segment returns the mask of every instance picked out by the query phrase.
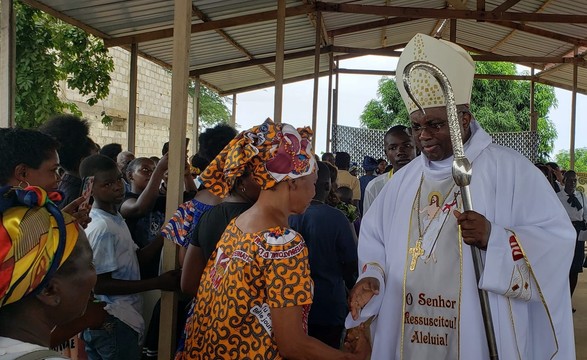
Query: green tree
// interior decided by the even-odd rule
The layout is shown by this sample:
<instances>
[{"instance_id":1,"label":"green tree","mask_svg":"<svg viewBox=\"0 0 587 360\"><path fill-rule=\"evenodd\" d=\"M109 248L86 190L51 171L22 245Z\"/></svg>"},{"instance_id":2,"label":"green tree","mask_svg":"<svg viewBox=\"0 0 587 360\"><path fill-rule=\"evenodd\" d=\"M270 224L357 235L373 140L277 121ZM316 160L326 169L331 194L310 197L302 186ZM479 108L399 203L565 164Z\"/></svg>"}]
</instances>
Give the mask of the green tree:
<instances>
[{"instance_id":1,"label":"green tree","mask_svg":"<svg viewBox=\"0 0 587 360\"><path fill-rule=\"evenodd\" d=\"M384 77L379 80L377 93L378 99L373 99L368 102L360 118L362 126L372 129L386 129L395 124L409 125L409 115L405 106L402 100L394 79Z\"/></svg>"},{"instance_id":2,"label":"green tree","mask_svg":"<svg viewBox=\"0 0 587 360\"><path fill-rule=\"evenodd\" d=\"M212 126L219 123L226 123L230 120L231 114L227 106L226 100L217 93L204 86L200 86L200 105L199 118L200 124L204 127Z\"/></svg>"},{"instance_id":3,"label":"green tree","mask_svg":"<svg viewBox=\"0 0 587 360\"><path fill-rule=\"evenodd\" d=\"M529 81L489 80L478 79L474 81L471 99L471 109L485 130L489 132L507 132L530 131L530 88L531 84ZM537 116L538 133L540 139L538 151L541 159L547 159L553 148L557 134L555 126L548 116L549 109L558 105L553 87L541 84L535 84L534 99L534 105ZM476 74L493 74L516 75L516 69L515 64L499 62L476 62Z\"/></svg>"},{"instance_id":4,"label":"green tree","mask_svg":"<svg viewBox=\"0 0 587 360\"><path fill-rule=\"evenodd\" d=\"M575 163L574 170L577 172L587 172L587 148L580 148L575 150ZM556 154L555 158L557 163L561 169L570 169L570 152L567 150L563 150Z\"/></svg>"},{"instance_id":5,"label":"green tree","mask_svg":"<svg viewBox=\"0 0 587 360\"><path fill-rule=\"evenodd\" d=\"M483 128L489 132L512 132L529 130L530 124L530 82L526 81L492 80L478 80L474 81L471 99L471 110ZM382 78L379 83L377 94L377 99L373 99L366 104L360 119L363 126L374 129L386 129L395 124L409 125L409 117L398 90L394 79ZM539 152L541 158L546 158L552 151L557 134L554 125L547 115L550 108L557 105L556 99L553 87L540 84L535 84L535 108L538 118L538 132L540 137ZM514 64L497 62L477 62L476 72L480 74L493 74L516 75L516 69Z\"/></svg>"},{"instance_id":6,"label":"green tree","mask_svg":"<svg viewBox=\"0 0 587 360\"><path fill-rule=\"evenodd\" d=\"M81 115L79 108L72 102L63 101L59 96L61 81L65 81L69 88L78 90L81 95L88 96L87 103L92 106L109 94L110 73L115 66L102 41L41 11L15 1L14 3L16 18L16 77L15 120L18 125L29 128L36 127L55 114L66 111Z\"/></svg>"}]
</instances>

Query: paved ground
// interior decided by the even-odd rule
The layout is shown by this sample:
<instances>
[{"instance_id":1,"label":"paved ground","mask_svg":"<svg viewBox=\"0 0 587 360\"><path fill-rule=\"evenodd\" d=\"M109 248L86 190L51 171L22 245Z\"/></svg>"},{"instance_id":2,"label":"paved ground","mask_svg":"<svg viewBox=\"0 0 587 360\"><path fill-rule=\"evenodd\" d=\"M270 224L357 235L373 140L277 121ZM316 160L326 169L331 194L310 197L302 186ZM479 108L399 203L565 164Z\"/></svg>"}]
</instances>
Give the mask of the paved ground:
<instances>
[{"instance_id":1,"label":"paved ground","mask_svg":"<svg viewBox=\"0 0 587 360\"><path fill-rule=\"evenodd\" d=\"M587 360L587 271L579 275L579 281L573 297L573 306L577 311L573 314L575 334L576 354L578 360Z\"/></svg>"}]
</instances>

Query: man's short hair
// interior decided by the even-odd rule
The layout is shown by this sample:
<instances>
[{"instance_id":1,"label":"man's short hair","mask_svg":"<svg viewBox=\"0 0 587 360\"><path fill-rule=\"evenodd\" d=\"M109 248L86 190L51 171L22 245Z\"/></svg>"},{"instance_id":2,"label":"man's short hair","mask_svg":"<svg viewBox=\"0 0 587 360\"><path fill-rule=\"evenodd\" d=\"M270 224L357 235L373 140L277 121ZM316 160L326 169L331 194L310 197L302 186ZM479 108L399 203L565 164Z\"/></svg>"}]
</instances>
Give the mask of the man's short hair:
<instances>
[{"instance_id":1,"label":"man's short hair","mask_svg":"<svg viewBox=\"0 0 587 360\"><path fill-rule=\"evenodd\" d=\"M122 152L122 145L117 143L111 143L106 145L105 145L101 148L100 153L100 154L108 157L115 161L117 160L117 158L118 154Z\"/></svg>"},{"instance_id":2,"label":"man's short hair","mask_svg":"<svg viewBox=\"0 0 587 360\"><path fill-rule=\"evenodd\" d=\"M344 186L337 188L336 193L339 197L341 201L348 204L352 203L353 191L350 187Z\"/></svg>"},{"instance_id":3,"label":"man's short hair","mask_svg":"<svg viewBox=\"0 0 587 360\"><path fill-rule=\"evenodd\" d=\"M566 170L563 175L563 180L566 180L569 176L574 175L576 176L576 172L573 170Z\"/></svg>"},{"instance_id":4,"label":"man's short hair","mask_svg":"<svg viewBox=\"0 0 587 360\"><path fill-rule=\"evenodd\" d=\"M396 133L403 133L409 136L409 128L403 125L394 125L386 132L384 136L385 136Z\"/></svg>"},{"instance_id":5,"label":"man's short hair","mask_svg":"<svg viewBox=\"0 0 587 360\"><path fill-rule=\"evenodd\" d=\"M96 154L98 155L93 155L86 158L82 161L79 168L80 176L83 178L91 176L95 176L98 172L105 172L114 170L118 170L117 163L110 158L100 154Z\"/></svg>"},{"instance_id":6,"label":"man's short hair","mask_svg":"<svg viewBox=\"0 0 587 360\"><path fill-rule=\"evenodd\" d=\"M327 161L327 158L332 157L330 158L334 158L334 154L330 152L326 152L324 153L323 153L321 157L321 161Z\"/></svg>"},{"instance_id":7,"label":"man's short hair","mask_svg":"<svg viewBox=\"0 0 587 360\"><path fill-rule=\"evenodd\" d=\"M350 166L351 157L350 156L347 152L336 152L335 160L335 164L337 168L344 170L348 170Z\"/></svg>"},{"instance_id":8,"label":"man's short hair","mask_svg":"<svg viewBox=\"0 0 587 360\"><path fill-rule=\"evenodd\" d=\"M162 148L162 156L163 156L169 152L169 142L165 142ZM190 138L186 138L186 149L189 145Z\"/></svg>"}]
</instances>

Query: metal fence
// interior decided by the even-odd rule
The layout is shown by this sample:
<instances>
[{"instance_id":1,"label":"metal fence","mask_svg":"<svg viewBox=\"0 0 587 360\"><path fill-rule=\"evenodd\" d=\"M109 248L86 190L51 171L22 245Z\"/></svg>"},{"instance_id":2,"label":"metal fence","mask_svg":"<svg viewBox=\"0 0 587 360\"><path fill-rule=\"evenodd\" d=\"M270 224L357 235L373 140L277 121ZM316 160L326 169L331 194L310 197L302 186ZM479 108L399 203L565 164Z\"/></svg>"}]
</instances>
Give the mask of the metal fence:
<instances>
[{"instance_id":1,"label":"metal fence","mask_svg":"<svg viewBox=\"0 0 587 360\"><path fill-rule=\"evenodd\" d=\"M338 125L333 127L333 131L332 146L333 152L342 151L349 153L351 156L351 161L357 163L359 167L359 172L362 172L361 164L365 155L373 156L375 159L382 158L386 159L384 154L383 137L386 131L352 127ZM535 132L526 131L528 132L496 133L491 134L494 143L511 148L519 152L526 157L532 162L536 162L538 154L539 135Z\"/></svg>"}]
</instances>

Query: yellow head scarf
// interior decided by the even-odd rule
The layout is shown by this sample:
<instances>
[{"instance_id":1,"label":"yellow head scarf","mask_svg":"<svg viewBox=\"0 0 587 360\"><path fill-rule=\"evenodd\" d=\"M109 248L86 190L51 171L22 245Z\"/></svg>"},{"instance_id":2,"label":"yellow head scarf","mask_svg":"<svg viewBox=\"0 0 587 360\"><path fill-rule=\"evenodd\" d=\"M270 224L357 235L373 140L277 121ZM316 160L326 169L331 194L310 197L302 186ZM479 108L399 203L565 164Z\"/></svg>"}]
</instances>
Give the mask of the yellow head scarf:
<instances>
[{"instance_id":1,"label":"yellow head scarf","mask_svg":"<svg viewBox=\"0 0 587 360\"><path fill-rule=\"evenodd\" d=\"M52 200L57 201L61 200L61 195L57 193L47 194L42 188L30 186L24 189L17 189L6 187L0 188L0 307L13 303L32 293L36 293L42 289L50 278L70 255L77 241L79 230L71 217L61 213Z\"/></svg>"},{"instance_id":2,"label":"yellow head scarf","mask_svg":"<svg viewBox=\"0 0 587 360\"><path fill-rule=\"evenodd\" d=\"M263 124L242 132L230 142L210 164L204 171L200 177L205 187L217 196L224 197L230 192L237 178L243 175L246 170L250 171L256 182L265 190L271 188L281 181L302 177L314 171L316 166L311 144L312 130L308 127L297 129L288 124L275 124L271 119L267 119Z\"/></svg>"}]
</instances>

